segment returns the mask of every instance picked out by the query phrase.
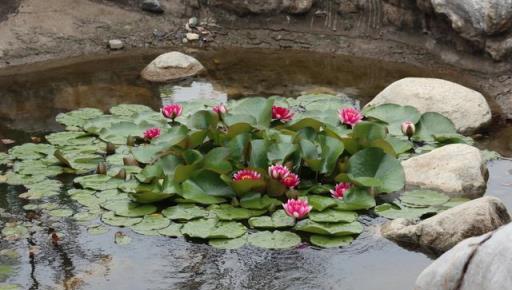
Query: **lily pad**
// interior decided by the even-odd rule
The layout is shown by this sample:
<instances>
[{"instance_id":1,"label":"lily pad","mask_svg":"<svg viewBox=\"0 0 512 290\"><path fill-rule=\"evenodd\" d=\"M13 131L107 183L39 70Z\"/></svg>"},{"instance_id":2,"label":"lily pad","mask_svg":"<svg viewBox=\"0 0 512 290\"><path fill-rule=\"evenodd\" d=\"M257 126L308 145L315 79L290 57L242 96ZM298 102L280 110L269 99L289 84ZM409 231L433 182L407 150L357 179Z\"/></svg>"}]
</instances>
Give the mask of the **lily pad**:
<instances>
[{"instance_id":1,"label":"lily pad","mask_svg":"<svg viewBox=\"0 0 512 290\"><path fill-rule=\"evenodd\" d=\"M141 222L131 226L131 229L137 232L137 231L141 231L158 230L163 229L169 226L170 222L170 220L164 217L160 214L154 214L145 216Z\"/></svg>"},{"instance_id":2,"label":"lily pad","mask_svg":"<svg viewBox=\"0 0 512 290\"><path fill-rule=\"evenodd\" d=\"M163 215L172 220L189 220L206 217L208 215L208 211L198 206L190 204L181 204L167 208L162 211Z\"/></svg>"},{"instance_id":3,"label":"lily pad","mask_svg":"<svg viewBox=\"0 0 512 290\"><path fill-rule=\"evenodd\" d=\"M2 230L2 234L6 239L11 240L19 239L24 238L28 236L28 230L25 226L18 224L10 224L12 225L7 224Z\"/></svg>"},{"instance_id":4,"label":"lily pad","mask_svg":"<svg viewBox=\"0 0 512 290\"><path fill-rule=\"evenodd\" d=\"M106 175L92 174L94 175L90 175L74 178L74 182L81 185L83 188L97 190L102 191L104 190L115 189L123 183L124 183L124 180L113 178Z\"/></svg>"},{"instance_id":5,"label":"lily pad","mask_svg":"<svg viewBox=\"0 0 512 290\"><path fill-rule=\"evenodd\" d=\"M421 208L401 207L387 203L375 207L375 213L386 218L391 219L403 218L410 219L418 219L424 215L430 213L437 213L438 210L430 207L425 208Z\"/></svg>"},{"instance_id":6,"label":"lily pad","mask_svg":"<svg viewBox=\"0 0 512 290\"><path fill-rule=\"evenodd\" d=\"M69 127L83 127L88 120L96 118L104 114L101 110L93 108L82 108L77 110L76 110L65 113L61 113L56 116L56 121L59 123Z\"/></svg>"},{"instance_id":7,"label":"lily pad","mask_svg":"<svg viewBox=\"0 0 512 290\"><path fill-rule=\"evenodd\" d=\"M241 236L246 233L246 228L243 224L236 222L226 222L218 221L214 219L201 219L188 222L183 227L181 231L184 235L194 238L210 239L227 238L236 238Z\"/></svg>"},{"instance_id":8,"label":"lily pad","mask_svg":"<svg viewBox=\"0 0 512 290\"><path fill-rule=\"evenodd\" d=\"M239 220L244 220L264 214L267 210L252 210L244 208L240 208L234 207L230 205L222 204L224 205L213 205L208 208L211 214L215 216L220 220L226 221Z\"/></svg>"},{"instance_id":9,"label":"lily pad","mask_svg":"<svg viewBox=\"0 0 512 290\"><path fill-rule=\"evenodd\" d=\"M106 224L114 226L124 226L126 227L134 225L142 221L142 218L136 217L135 218L129 217L117 216L112 212L107 212L102 215L101 220Z\"/></svg>"},{"instance_id":10,"label":"lily pad","mask_svg":"<svg viewBox=\"0 0 512 290\"><path fill-rule=\"evenodd\" d=\"M32 200L48 197L54 196L60 194L61 186L62 188L62 183L56 180L45 180L40 182L28 185L24 185L28 188L28 191L24 193L20 194L20 197Z\"/></svg>"},{"instance_id":11,"label":"lily pad","mask_svg":"<svg viewBox=\"0 0 512 290\"><path fill-rule=\"evenodd\" d=\"M311 244L324 248L335 248L340 247L347 246L351 244L353 240L353 236L344 236L336 237L320 235L311 235L310 240Z\"/></svg>"},{"instance_id":12,"label":"lily pad","mask_svg":"<svg viewBox=\"0 0 512 290\"><path fill-rule=\"evenodd\" d=\"M337 204L335 199L331 197L316 195L310 195L306 198L308 199L308 203L312 206L314 210L321 211L331 207L335 207Z\"/></svg>"},{"instance_id":13,"label":"lily pad","mask_svg":"<svg viewBox=\"0 0 512 290\"><path fill-rule=\"evenodd\" d=\"M122 200L113 200L101 204L101 207L113 211L116 215L120 216L129 217L140 217L154 213L157 211L157 207L153 205L147 204L140 204L133 202Z\"/></svg>"},{"instance_id":14,"label":"lily pad","mask_svg":"<svg viewBox=\"0 0 512 290\"><path fill-rule=\"evenodd\" d=\"M321 212L313 211L309 213L309 217L311 221L318 222L324 222L331 223L342 222L349 223L355 221L357 217L357 213L350 211L344 211L329 209L328 209Z\"/></svg>"},{"instance_id":15,"label":"lily pad","mask_svg":"<svg viewBox=\"0 0 512 290\"><path fill-rule=\"evenodd\" d=\"M360 234L363 230L362 224L356 221L349 223L318 223L309 219L299 221L295 227L295 230L299 231L312 233L315 234L337 236L343 236Z\"/></svg>"},{"instance_id":16,"label":"lily pad","mask_svg":"<svg viewBox=\"0 0 512 290\"><path fill-rule=\"evenodd\" d=\"M54 209L49 211L48 214L55 217L69 217L73 215L73 210L64 208L59 208L61 209Z\"/></svg>"},{"instance_id":17,"label":"lily pad","mask_svg":"<svg viewBox=\"0 0 512 290\"><path fill-rule=\"evenodd\" d=\"M439 205L443 204L449 201L450 198L446 195L442 193L434 191L428 190L415 190L411 191L408 191L402 194L400 197L401 202L407 205L417 206L424 207Z\"/></svg>"},{"instance_id":18,"label":"lily pad","mask_svg":"<svg viewBox=\"0 0 512 290\"><path fill-rule=\"evenodd\" d=\"M248 235L246 234L242 236L237 238L231 239L213 239L209 240L209 245L210 245L215 248L222 249L236 249L240 248L245 245L248 241Z\"/></svg>"},{"instance_id":19,"label":"lily pad","mask_svg":"<svg viewBox=\"0 0 512 290\"><path fill-rule=\"evenodd\" d=\"M161 235L171 237L180 237L184 235L181 232L181 230L183 226L183 224L175 223L171 222L170 225L162 229L158 230L158 233Z\"/></svg>"},{"instance_id":20,"label":"lily pad","mask_svg":"<svg viewBox=\"0 0 512 290\"><path fill-rule=\"evenodd\" d=\"M284 210L278 210L273 213L271 217L267 216L253 217L248 220L248 222L251 228L282 228L291 227L295 225L295 219L287 215Z\"/></svg>"},{"instance_id":21,"label":"lily pad","mask_svg":"<svg viewBox=\"0 0 512 290\"><path fill-rule=\"evenodd\" d=\"M109 231L108 228L103 225L92 225L87 228L88 233L92 235L101 235L106 233Z\"/></svg>"},{"instance_id":22,"label":"lily pad","mask_svg":"<svg viewBox=\"0 0 512 290\"><path fill-rule=\"evenodd\" d=\"M146 112L154 112L152 109L146 106L138 104L121 104L116 106L115 106L110 109L110 113L113 115L122 116L131 116L137 113Z\"/></svg>"},{"instance_id":23,"label":"lily pad","mask_svg":"<svg viewBox=\"0 0 512 290\"><path fill-rule=\"evenodd\" d=\"M249 235L248 240L251 245L262 248L271 249L288 249L293 248L301 244L301 238L296 234L291 232L273 231L275 232L265 231L261 231Z\"/></svg>"}]
</instances>

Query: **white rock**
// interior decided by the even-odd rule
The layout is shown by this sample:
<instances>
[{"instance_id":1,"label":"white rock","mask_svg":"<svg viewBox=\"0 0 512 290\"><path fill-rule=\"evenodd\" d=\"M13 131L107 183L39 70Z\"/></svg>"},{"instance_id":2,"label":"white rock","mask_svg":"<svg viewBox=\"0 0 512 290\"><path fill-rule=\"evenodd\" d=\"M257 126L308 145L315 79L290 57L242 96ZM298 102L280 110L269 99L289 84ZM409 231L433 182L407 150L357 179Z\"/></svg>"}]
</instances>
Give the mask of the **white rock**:
<instances>
[{"instance_id":1,"label":"white rock","mask_svg":"<svg viewBox=\"0 0 512 290\"><path fill-rule=\"evenodd\" d=\"M406 245L418 247L423 250L436 254L442 253L448 250L464 239L475 236L481 235L494 230L501 226L510 222L510 216L505 206L498 198L488 196L470 201L440 213L430 218L424 220L416 224L414 221L403 219L396 219L385 224L381 228L381 232L384 237L399 243Z\"/></svg>"},{"instance_id":2,"label":"white rock","mask_svg":"<svg viewBox=\"0 0 512 290\"><path fill-rule=\"evenodd\" d=\"M199 34L195 33L188 33L187 32L186 37L189 41L194 41L199 40L199 36L200 38Z\"/></svg>"},{"instance_id":3,"label":"white rock","mask_svg":"<svg viewBox=\"0 0 512 290\"><path fill-rule=\"evenodd\" d=\"M477 237L466 239L444 254L422 272L416 282L415 290L499 290L510 289L512 284L512 258L512 224L509 224L493 232Z\"/></svg>"},{"instance_id":4,"label":"white rock","mask_svg":"<svg viewBox=\"0 0 512 290\"><path fill-rule=\"evenodd\" d=\"M123 48L124 47L124 43L120 40L119 39L109 40L109 48L112 50L118 50Z\"/></svg>"},{"instance_id":5,"label":"white rock","mask_svg":"<svg viewBox=\"0 0 512 290\"><path fill-rule=\"evenodd\" d=\"M424 78L404 78L393 83L386 88L375 97L367 106L388 103L392 103L402 105L409 105L415 107L421 112L437 112L451 119L460 133L472 133L476 130L486 125L491 121L492 115L490 108L483 95L478 92L455 83L440 79Z\"/></svg>"},{"instance_id":6,"label":"white rock","mask_svg":"<svg viewBox=\"0 0 512 290\"><path fill-rule=\"evenodd\" d=\"M430 189L444 192L455 197L461 197L474 198L482 196L485 192L486 188L487 170L484 160L480 154L480 150L472 146L464 144L450 144L421 155L411 158L402 162L402 165L404 169L407 189L417 188Z\"/></svg>"},{"instance_id":7,"label":"white rock","mask_svg":"<svg viewBox=\"0 0 512 290\"><path fill-rule=\"evenodd\" d=\"M164 82L181 79L199 74L200 72L204 71L203 65L196 59L183 53L174 51L160 55L154 60L143 70L141 74L144 79L155 82Z\"/></svg>"}]
</instances>

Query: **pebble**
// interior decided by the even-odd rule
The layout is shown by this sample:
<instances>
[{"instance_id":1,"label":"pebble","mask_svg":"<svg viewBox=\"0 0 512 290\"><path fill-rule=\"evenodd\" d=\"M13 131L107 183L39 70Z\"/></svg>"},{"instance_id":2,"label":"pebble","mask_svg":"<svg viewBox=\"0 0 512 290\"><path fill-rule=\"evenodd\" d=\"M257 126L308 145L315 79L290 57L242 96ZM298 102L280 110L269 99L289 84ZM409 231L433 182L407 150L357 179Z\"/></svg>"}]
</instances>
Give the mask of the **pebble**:
<instances>
[{"instance_id":1,"label":"pebble","mask_svg":"<svg viewBox=\"0 0 512 290\"><path fill-rule=\"evenodd\" d=\"M199 40L200 37L199 34L195 33L187 33L186 35L186 39L190 41L194 41Z\"/></svg>"},{"instance_id":2,"label":"pebble","mask_svg":"<svg viewBox=\"0 0 512 290\"><path fill-rule=\"evenodd\" d=\"M112 50L119 50L123 48L124 46L123 42L122 41L118 39L114 39L109 41L109 48Z\"/></svg>"},{"instance_id":3,"label":"pebble","mask_svg":"<svg viewBox=\"0 0 512 290\"><path fill-rule=\"evenodd\" d=\"M193 17L189 19L188 22L189 27L194 28L199 24L198 18L197 17Z\"/></svg>"}]
</instances>

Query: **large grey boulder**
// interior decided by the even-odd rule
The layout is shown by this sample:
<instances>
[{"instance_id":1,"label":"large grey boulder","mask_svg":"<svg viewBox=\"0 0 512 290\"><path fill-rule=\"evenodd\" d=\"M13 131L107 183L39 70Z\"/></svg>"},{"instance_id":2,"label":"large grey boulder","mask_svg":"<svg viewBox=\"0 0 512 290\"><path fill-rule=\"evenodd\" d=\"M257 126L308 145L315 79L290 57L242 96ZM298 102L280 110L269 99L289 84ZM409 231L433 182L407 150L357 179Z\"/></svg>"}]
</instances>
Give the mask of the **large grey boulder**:
<instances>
[{"instance_id":1,"label":"large grey boulder","mask_svg":"<svg viewBox=\"0 0 512 290\"><path fill-rule=\"evenodd\" d=\"M154 60L141 72L141 76L148 81L157 82L164 82L186 78L196 75L204 71L203 65L196 59L183 53L174 51L160 55Z\"/></svg>"},{"instance_id":2,"label":"large grey boulder","mask_svg":"<svg viewBox=\"0 0 512 290\"><path fill-rule=\"evenodd\" d=\"M415 290L498 290L511 289L512 285L512 258L512 223L493 232L464 240L439 258L421 273L416 282Z\"/></svg>"},{"instance_id":3,"label":"large grey boulder","mask_svg":"<svg viewBox=\"0 0 512 290\"><path fill-rule=\"evenodd\" d=\"M453 29L459 33L463 37L470 40L478 42L485 36L496 35L506 31L512 27L512 0L431 0L432 7L435 12L446 16L450 21Z\"/></svg>"},{"instance_id":4,"label":"large grey boulder","mask_svg":"<svg viewBox=\"0 0 512 290\"><path fill-rule=\"evenodd\" d=\"M481 155L480 150L472 146L464 144L450 144L421 155L411 158L402 162L405 174L406 186L407 189L419 188L435 190L444 192L454 197L461 197L474 198L482 196L485 192L488 173L485 162Z\"/></svg>"},{"instance_id":5,"label":"large grey boulder","mask_svg":"<svg viewBox=\"0 0 512 290\"><path fill-rule=\"evenodd\" d=\"M484 234L494 230L505 224L510 223L510 216L505 206L498 198L492 197L483 197L462 204L433 216L418 223L405 219L396 219L385 224L381 228L381 234L385 237L398 243L419 248L430 253L439 254L448 250L463 240L467 238Z\"/></svg>"},{"instance_id":6,"label":"large grey boulder","mask_svg":"<svg viewBox=\"0 0 512 290\"><path fill-rule=\"evenodd\" d=\"M374 98L367 106L391 103L416 107L421 112L437 112L451 119L460 133L472 133L476 130L488 124L491 120L492 116L490 108L483 95L478 92L455 83L445 80L429 78L404 78L393 83L387 87Z\"/></svg>"},{"instance_id":7,"label":"large grey boulder","mask_svg":"<svg viewBox=\"0 0 512 290\"><path fill-rule=\"evenodd\" d=\"M311 8L315 0L211 0L210 5L217 6L232 11L240 15L251 14L269 14L283 12L287 12L293 14L301 14L309 11Z\"/></svg>"}]
</instances>

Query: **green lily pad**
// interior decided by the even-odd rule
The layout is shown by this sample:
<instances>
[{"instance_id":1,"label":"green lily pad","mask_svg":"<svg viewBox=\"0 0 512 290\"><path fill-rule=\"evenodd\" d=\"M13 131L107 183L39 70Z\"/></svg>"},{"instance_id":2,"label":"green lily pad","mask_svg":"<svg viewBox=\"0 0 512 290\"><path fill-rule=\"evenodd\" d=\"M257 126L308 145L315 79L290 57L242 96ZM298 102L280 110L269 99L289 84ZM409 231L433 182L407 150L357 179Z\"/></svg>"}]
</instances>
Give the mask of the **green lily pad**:
<instances>
[{"instance_id":1,"label":"green lily pad","mask_svg":"<svg viewBox=\"0 0 512 290\"><path fill-rule=\"evenodd\" d=\"M353 236L342 236L336 237L320 235L311 235L310 240L311 244L324 248L335 248L340 247L347 246L351 244L353 240Z\"/></svg>"},{"instance_id":2,"label":"green lily pad","mask_svg":"<svg viewBox=\"0 0 512 290\"><path fill-rule=\"evenodd\" d=\"M313 207L313 209L318 211L322 211L328 208L334 207L338 204L334 198L325 196L315 195L310 195L307 197L309 205Z\"/></svg>"},{"instance_id":3,"label":"green lily pad","mask_svg":"<svg viewBox=\"0 0 512 290\"><path fill-rule=\"evenodd\" d=\"M363 230L362 224L356 221L349 223L318 223L309 219L299 221L295 227L295 230L299 231L312 233L315 234L337 236L343 236L360 234Z\"/></svg>"},{"instance_id":4,"label":"green lily pad","mask_svg":"<svg viewBox=\"0 0 512 290\"><path fill-rule=\"evenodd\" d=\"M213 205L208 208L211 214L215 216L220 220L226 221L239 220L244 220L248 219L252 217L259 216L265 213L267 210L252 210L244 208L240 208L234 207L230 205L222 204L224 205Z\"/></svg>"},{"instance_id":5,"label":"green lily pad","mask_svg":"<svg viewBox=\"0 0 512 290\"><path fill-rule=\"evenodd\" d=\"M35 176L29 175L23 175L17 174L11 171L8 171L5 175L5 182L10 185L28 185L38 183L47 180L45 175L36 175Z\"/></svg>"},{"instance_id":6,"label":"green lily pad","mask_svg":"<svg viewBox=\"0 0 512 290\"><path fill-rule=\"evenodd\" d=\"M471 200L472 199L464 198L450 198L450 200L442 205L442 207L447 208L451 208L462 204Z\"/></svg>"},{"instance_id":7,"label":"green lily pad","mask_svg":"<svg viewBox=\"0 0 512 290\"><path fill-rule=\"evenodd\" d=\"M171 222L170 225L165 228L158 230L158 233L161 235L171 237L180 237L184 235L181 232L181 230L183 226L183 224L175 223Z\"/></svg>"},{"instance_id":8,"label":"green lily pad","mask_svg":"<svg viewBox=\"0 0 512 290\"><path fill-rule=\"evenodd\" d=\"M146 112L154 112L152 109L146 106L138 104L121 104L113 107L109 110L112 115L123 116L131 116L137 113Z\"/></svg>"},{"instance_id":9,"label":"green lily pad","mask_svg":"<svg viewBox=\"0 0 512 290\"><path fill-rule=\"evenodd\" d=\"M140 204L133 202L122 200L112 200L101 204L101 207L113 211L116 215L120 216L129 217L140 217L154 213L157 211L157 207L153 205L147 204Z\"/></svg>"},{"instance_id":10,"label":"green lily pad","mask_svg":"<svg viewBox=\"0 0 512 290\"><path fill-rule=\"evenodd\" d=\"M130 226L132 230L137 231L143 231L158 230L163 229L169 226L170 222L170 220L164 217L160 214L154 214L150 215L144 216L143 220L139 223L136 224L132 226Z\"/></svg>"},{"instance_id":11,"label":"green lily pad","mask_svg":"<svg viewBox=\"0 0 512 290\"><path fill-rule=\"evenodd\" d=\"M349 223L355 221L358 215L354 212L348 211L342 211L330 209L328 209L321 212L313 211L309 213L309 217L311 221L318 222L322 222L331 223L342 222Z\"/></svg>"},{"instance_id":12,"label":"green lily pad","mask_svg":"<svg viewBox=\"0 0 512 290\"><path fill-rule=\"evenodd\" d=\"M261 231L249 235L248 240L251 245L258 247L269 249L288 249L293 248L301 244L301 238L296 234L291 232L273 231L275 232L265 231Z\"/></svg>"},{"instance_id":13,"label":"green lily pad","mask_svg":"<svg viewBox=\"0 0 512 290\"><path fill-rule=\"evenodd\" d=\"M106 233L109 231L108 228L103 225L92 225L87 228L88 233L92 235L101 235Z\"/></svg>"},{"instance_id":14,"label":"green lily pad","mask_svg":"<svg viewBox=\"0 0 512 290\"><path fill-rule=\"evenodd\" d=\"M244 208L250 209L254 209L259 210L276 208L281 206L282 202L276 198L272 198L267 195L263 195L263 197L260 193L256 193L258 194L247 195L240 199L240 206Z\"/></svg>"},{"instance_id":15,"label":"green lily pad","mask_svg":"<svg viewBox=\"0 0 512 290\"><path fill-rule=\"evenodd\" d=\"M408 191L402 194L400 197L401 202L407 205L417 206L424 207L439 205L443 204L449 201L450 198L446 195L442 193L434 191L428 190L415 190L411 191Z\"/></svg>"},{"instance_id":16,"label":"green lily pad","mask_svg":"<svg viewBox=\"0 0 512 290\"><path fill-rule=\"evenodd\" d=\"M81 132L74 132L66 131L62 132L53 133L44 137L51 144L57 146L78 146L89 145L99 141L93 136L91 136L87 133Z\"/></svg>"},{"instance_id":17,"label":"green lily pad","mask_svg":"<svg viewBox=\"0 0 512 290\"><path fill-rule=\"evenodd\" d=\"M56 121L61 124L70 127L83 127L88 120L96 118L104 114L99 109L91 108L82 108L77 110L76 110L65 113L61 113L56 116Z\"/></svg>"},{"instance_id":18,"label":"green lily pad","mask_svg":"<svg viewBox=\"0 0 512 290\"><path fill-rule=\"evenodd\" d=\"M90 175L74 178L74 182L81 185L83 188L97 190L102 191L104 190L115 189L119 186L124 183L124 180L113 178L106 175L92 174L94 175Z\"/></svg>"},{"instance_id":19,"label":"green lily pad","mask_svg":"<svg viewBox=\"0 0 512 290\"><path fill-rule=\"evenodd\" d=\"M54 196L60 194L61 186L62 188L62 183L56 180L45 180L40 182L28 185L24 185L28 188L28 191L24 193L20 194L20 197L25 199L34 200Z\"/></svg>"},{"instance_id":20,"label":"green lily pad","mask_svg":"<svg viewBox=\"0 0 512 290\"><path fill-rule=\"evenodd\" d=\"M242 236L237 238L231 239L213 239L209 240L209 245L210 245L215 248L222 249L236 249L240 248L245 245L248 241L248 235L246 234Z\"/></svg>"},{"instance_id":21,"label":"green lily pad","mask_svg":"<svg viewBox=\"0 0 512 290\"><path fill-rule=\"evenodd\" d=\"M18 239L24 238L28 236L28 229L24 226L19 224L15 224L9 225L8 223L2 230L2 235L9 240Z\"/></svg>"},{"instance_id":22,"label":"green lily pad","mask_svg":"<svg viewBox=\"0 0 512 290\"><path fill-rule=\"evenodd\" d=\"M190 204L180 204L175 206L169 207L163 210L162 213L163 215L172 220L190 220L200 218L204 218L208 215L208 211L198 206Z\"/></svg>"},{"instance_id":23,"label":"green lily pad","mask_svg":"<svg viewBox=\"0 0 512 290\"><path fill-rule=\"evenodd\" d=\"M134 225L142 221L142 218L136 217L129 217L117 216L112 212L107 212L102 215L101 220L106 224L114 226L122 226L126 227Z\"/></svg>"},{"instance_id":24,"label":"green lily pad","mask_svg":"<svg viewBox=\"0 0 512 290\"><path fill-rule=\"evenodd\" d=\"M73 219L79 222L86 222L95 220L99 217L99 213L98 212L84 211L83 212L79 212L74 214L73 217Z\"/></svg>"},{"instance_id":25,"label":"green lily pad","mask_svg":"<svg viewBox=\"0 0 512 290\"><path fill-rule=\"evenodd\" d=\"M426 141L435 141L434 135L453 134L457 134L455 126L451 120L444 116L438 113L432 112L427 112L422 115L417 125L417 129L415 134L413 138L417 140Z\"/></svg>"},{"instance_id":26,"label":"green lily pad","mask_svg":"<svg viewBox=\"0 0 512 290\"><path fill-rule=\"evenodd\" d=\"M69 217L73 215L73 210L64 208L61 208L59 209L50 210L48 213L48 214L55 217Z\"/></svg>"},{"instance_id":27,"label":"green lily pad","mask_svg":"<svg viewBox=\"0 0 512 290\"><path fill-rule=\"evenodd\" d=\"M248 220L248 222L251 228L282 228L291 227L295 225L295 218L288 216L284 210L278 210L273 213L271 217L267 216L253 217Z\"/></svg>"},{"instance_id":28,"label":"green lily pad","mask_svg":"<svg viewBox=\"0 0 512 290\"><path fill-rule=\"evenodd\" d=\"M246 228L243 224L236 222L226 222L218 221L214 219L201 219L188 222L183 227L181 231L184 235L194 238L210 239L227 238L236 238L241 236L246 233Z\"/></svg>"},{"instance_id":29,"label":"green lily pad","mask_svg":"<svg viewBox=\"0 0 512 290\"><path fill-rule=\"evenodd\" d=\"M40 159L45 158L48 156L53 156L54 150L55 152L55 147L49 144L41 144L28 143L16 146L8 150L9 155L14 159L19 159L23 160L32 159Z\"/></svg>"},{"instance_id":30,"label":"green lily pad","mask_svg":"<svg viewBox=\"0 0 512 290\"><path fill-rule=\"evenodd\" d=\"M424 215L430 213L437 213L438 210L430 207L425 208L425 207L421 208L401 207L387 203L375 207L375 213L386 218L391 219L403 218L410 219L418 219Z\"/></svg>"}]
</instances>

